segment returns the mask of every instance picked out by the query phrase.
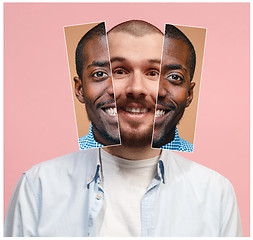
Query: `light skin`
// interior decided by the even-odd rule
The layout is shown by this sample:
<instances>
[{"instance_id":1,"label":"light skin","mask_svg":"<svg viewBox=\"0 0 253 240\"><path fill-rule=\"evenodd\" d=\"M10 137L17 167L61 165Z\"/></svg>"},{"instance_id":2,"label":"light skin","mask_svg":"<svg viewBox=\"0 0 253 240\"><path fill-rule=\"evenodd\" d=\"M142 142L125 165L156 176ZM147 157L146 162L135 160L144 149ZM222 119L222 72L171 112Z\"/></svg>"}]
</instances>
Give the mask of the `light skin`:
<instances>
[{"instance_id":1,"label":"light skin","mask_svg":"<svg viewBox=\"0 0 253 240\"><path fill-rule=\"evenodd\" d=\"M185 108L189 106L193 98L193 89L196 83L191 82L190 75L189 58L190 54L190 50L188 46L182 41L177 39L165 38L163 52L162 64L161 69L161 74L159 86L157 106L157 114L155 118L155 124L153 138L153 146L160 147L173 140L176 126L183 115Z\"/></svg>"},{"instance_id":2,"label":"light skin","mask_svg":"<svg viewBox=\"0 0 253 240\"><path fill-rule=\"evenodd\" d=\"M112 32L108 34L108 39L111 63L116 98L122 145L103 149L108 152L116 156L132 160L137 160L151 158L159 155L161 150L155 149L151 149L151 142L154 118L155 106L157 96L157 92L160 68L161 55L162 51L163 35L157 33L147 34L138 38L126 32Z\"/></svg>"},{"instance_id":3,"label":"light skin","mask_svg":"<svg viewBox=\"0 0 253 240\"><path fill-rule=\"evenodd\" d=\"M75 85L75 92L78 99L81 103L85 103L87 113L89 118L93 125L93 133L96 141L104 145L111 145L117 143L120 141L117 116L114 112L116 108L114 98L110 65L107 44L107 40L105 36L95 37L89 40L85 45L83 51L85 61L84 62L82 80L78 77L74 77Z\"/></svg>"}]
</instances>

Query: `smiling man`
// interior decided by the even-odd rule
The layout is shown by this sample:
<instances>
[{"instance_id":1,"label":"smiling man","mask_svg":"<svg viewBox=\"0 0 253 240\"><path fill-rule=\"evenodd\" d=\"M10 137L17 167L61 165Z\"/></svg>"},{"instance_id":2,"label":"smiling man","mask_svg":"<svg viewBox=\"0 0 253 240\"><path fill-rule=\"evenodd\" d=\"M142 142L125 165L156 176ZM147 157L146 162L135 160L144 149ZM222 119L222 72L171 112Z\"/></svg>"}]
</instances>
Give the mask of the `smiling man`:
<instances>
[{"instance_id":1,"label":"smiling man","mask_svg":"<svg viewBox=\"0 0 253 240\"><path fill-rule=\"evenodd\" d=\"M233 188L230 182L219 174L196 163L190 161L170 151L151 148L151 141L159 76L163 37L161 31L150 23L138 20L133 20L119 24L109 31L108 38L111 62L122 142L123 145L86 150L73 153L36 165L24 173L17 184L11 199L5 221L5 236L68 237L81 236L112 237L195 237L242 236L242 232L239 213Z\"/></svg>"},{"instance_id":2,"label":"smiling man","mask_svg":"<svg viewBox=\"0 0 253 240\"><path fill-rule=\"evenodd\" d=\"M163 35L158 29L154 28L152 32L148 33L143 22L144 29L136 29L135 32L133 30L128 32L125 28L121 29L120 26L110 31L108 35L108 39L110 52L112 71L115 89L115 96L117 104L122 141L126 146L138 147L149 146L152 133L155 107L161 59ZM129 29L133 28L133 26L129 25Z\"/></svg>"},{"instance_id":3,"label":"smiling man","mask_svg":"<svg viewBox=\"0 0 253 240\"><path fill-rule=\"evenodd\" d=\"M161 54L163 35L157 28L143 21L133 20L118 25L109 31L108 39L111 63L122 143L120 146L105 148L101 150L103 192L100 192L104 202L99 220L100 224L98 236L151 236L162 237L175 236L179 237L208 236L242 236L240 218L233 188L229 181L216 172L185 159L169 151L150 148L151 136L154 117L154 107L157 96L157 91L160 69L162 69L161 77L170 83L166 85L163 79L159 88L157 109L161 113L156 120L161 121L161 128L158 121L154 133L154 139L159 141L162 134L169 134L168 141L172 141L175 136L174 132L167 131L166 127L173 129L181 118L185 108L191 103L194 84L190 82L194 71L189 61L189 49L186 43L166 30L172 40L169 45L166 37L164 41L164 53L161 66Z\"/></svg>"},{"instance_id":4,"label":"smiling man","mask_svg":"<svg viewBox=\"0 0 253 240\"><path fill-rule=\"evenodd\" d=\"M120 144L120 138L118 126L118 122L114 97L109 57L105 27L105 23L100 23L85 34L79 42L76 49L76 71L79 77L74 77L75 85L75 92L79 101L85 105L88 117L92 124L90 127L89 132L86 136L79 138L79 145L80 149L87 149L89 148Z\"/></svg>"},{"instance_id":5,"label":"smiling man","mask_svg":"<svg viewBox=\"0 0 253 240\"><path fill-rule=\"evenodd\" d=\"M190 41L179 29L172 25L166 23L165 32L165 36L163 48L163 53L161 69L161 74L158 93L156 111L155 123L152 146L164 149L176 150L180 151L191 152L193 151L193 145L179 137L176 126L182 117L185 110L191 103L193 96L193 89L195 84L192 80L194 73L196 62L196 56L194 48Z\"/></svg>"}]
</instances>

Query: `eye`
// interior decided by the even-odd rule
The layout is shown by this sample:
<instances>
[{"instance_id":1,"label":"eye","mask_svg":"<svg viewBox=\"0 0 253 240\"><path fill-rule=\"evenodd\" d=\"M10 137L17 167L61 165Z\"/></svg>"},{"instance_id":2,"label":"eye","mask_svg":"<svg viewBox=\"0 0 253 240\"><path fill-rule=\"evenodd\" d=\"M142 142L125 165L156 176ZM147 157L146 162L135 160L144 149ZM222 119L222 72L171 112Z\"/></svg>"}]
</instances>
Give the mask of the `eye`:
<instances>
[{"instance_id":1,"label":"eye","mask_svg":"<svg viewBox=\"0 0 253 240\"><path fill-rule=\"evenodd\" d=\"M94 79L103 80L104 80L108 78L109 77L108 73L107 73L103 71L100 70L95 72L91 75Z\"/></svg>"},{"instance_id":2,"label":"eye","mask_svg":"<svg viewBox=\"0 0 253 240\"><path fill-rule=\"evenodd\" d=\"M180 75L176 74L171 74L166 77L168 80L175 81L180 81L180 82L184 80Z\"/></svg>"},{"instance_id":3,"label":"eye","mask_svg":"<svg viewBox=\"0 0 253 240\"><path fill-rule=\"evenodd\" d=\"M158 77L159 75L159 71L151 70L153 71L150 71L146 74L149 76L154 77Z\"/></svg>"},{"instance_id":4,"label":"eye","mask_svg":"<svg viewBox=\"0 0 253 240\"><path fill-rule=\"evenodd\" d=\"M121 75L126 74L126 71L123 69L115 69L113 72L114 75Z\"/></svg>"},{"instance_id":5,"label":"eye","mask_svg":"<svg viewBox=\"0 0 253 240\"><path fill-rule=\"evenodd\" d=\"M117 68L113 70L113 75L114 79L123 79L127 77L128 71L126 69L122 68Z\"/></svg>"}]
</instances>

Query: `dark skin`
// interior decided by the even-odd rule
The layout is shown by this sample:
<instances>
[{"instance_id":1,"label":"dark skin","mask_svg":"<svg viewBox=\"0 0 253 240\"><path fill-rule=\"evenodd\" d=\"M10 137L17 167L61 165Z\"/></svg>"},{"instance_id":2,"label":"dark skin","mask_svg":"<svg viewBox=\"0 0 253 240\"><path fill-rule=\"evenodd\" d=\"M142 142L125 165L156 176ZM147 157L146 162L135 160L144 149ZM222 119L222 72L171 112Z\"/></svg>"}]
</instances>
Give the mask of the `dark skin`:
<instances>
[{"instance_id":1,"label":"dark skin","mask_svg":"<svg viewBox=\"0 0 253 240\"><path fill-rule=\"evenodd\" d=\"M83 69L82 80L78 77L74 77L75 85L75 92L78 99L81 103L85 103L87 113L89 118L93 125L93 133L96 141L104 145L111 145L120 143L117 115L113 114L116 107L114 97L108 51L107 42L105 35L100 37L95 37L86 43L83 50L84 58L85 59Z\"/></svg>"},{"instance_id":2,"label":"dark skin","mask_svg":"<svg viewBox=\"0 0 253 240\"><path fill-rule=\"evenodd\" d=\"M193 98L193 89L196 83L191 82L190 75L189 59L190 55L190 49L183 41L175 39L165 38L163 52L160 81L159 85L157 107L156 109L158 114L155 119L155 125L153 137L153 147L160 147L170 142L174 139L175 129L176 126L182 117L184 112L185 108L189 106Z\"/></svg>"}]
</instances>

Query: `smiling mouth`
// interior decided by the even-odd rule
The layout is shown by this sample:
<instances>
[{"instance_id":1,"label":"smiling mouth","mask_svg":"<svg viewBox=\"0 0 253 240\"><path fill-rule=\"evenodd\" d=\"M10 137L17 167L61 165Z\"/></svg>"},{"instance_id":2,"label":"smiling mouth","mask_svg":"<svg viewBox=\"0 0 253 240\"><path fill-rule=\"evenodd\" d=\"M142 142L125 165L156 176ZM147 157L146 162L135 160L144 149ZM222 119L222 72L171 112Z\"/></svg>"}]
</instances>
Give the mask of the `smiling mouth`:
<instances>
[{"instance_id":1,"label":"smiling mouth","mask_svg":"<svg viewBox=\"0 0 253 240\"><path fill-rule=\"evenodd\" d=\"M108 115L112 116L116 116L117 115L117 111L116 107L112 107L103 109Z\"/></svg>"},{"instance_id":2,"label":"smiling mouth","mask_svg":"<svg viewBox=\"0 0 253 240\"><path fill-rule=\"evenodd\" d=\"M157 109L155 112L155 117L162 117L163 116L171 110L161 110Z\"/></svg>"},{"instance_id":3,"label":"smiling mouth","mask_svg":"<svg viewBox=\"0 0 253 240\"><path fill-rule=\"evenodd\" d=\"M124 108L123 109L123 110L131 114L137 114L135 115L139 114L143 114L146 113L151 109L146 108L142 108L130 107L126 107Z\"/></svg>"}]
</instances>

